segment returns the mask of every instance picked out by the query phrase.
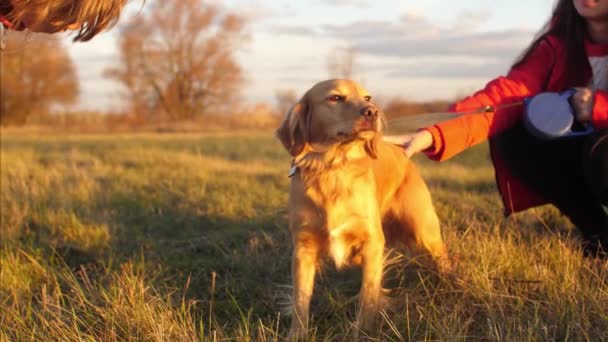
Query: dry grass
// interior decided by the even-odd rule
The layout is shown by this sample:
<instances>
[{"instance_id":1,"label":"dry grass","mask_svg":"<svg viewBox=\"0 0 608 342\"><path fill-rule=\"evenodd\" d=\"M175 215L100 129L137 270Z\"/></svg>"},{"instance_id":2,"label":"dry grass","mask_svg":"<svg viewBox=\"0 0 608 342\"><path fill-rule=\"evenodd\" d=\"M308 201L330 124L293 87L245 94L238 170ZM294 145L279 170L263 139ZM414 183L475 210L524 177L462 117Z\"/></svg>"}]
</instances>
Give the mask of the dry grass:
<instances>
[{"instance_id":1,"label":"dry grass","mask_svg":"<svg viewBox=\"0 0 608 342\"><path fill-rule=\"evenodd\" d=\"M3 133L1 143L1 215L0 340L15 341L95 341L277 340L285 336L289 319L278 313L288 291L291 248L285 222L289 158L270 134L185 134L161 135L26 136ZM417 158L433 194L448 244L458 259L459 281L441 277L408 257L395 252L385 283L391 290L391 304L380 327L368 339L388 341L397 340L608 340L608 262L582 258L576 232L551 206L537 209L504 220L484 146L441 165ZM312 307L314 329L310 333L310 340L352 340L355 297L359 285L356 270L338 274L328 267L318 280Z\"/></svg>"},{"instance_id":2,"label":"dry grass","mask_svg":"<svg viewBox=\"0 0 608 342\"><path fill-rule=\"evenodd\" d=\"M50 134L62 135L67 134L82 134L151 133L199 133L204 132L249 131L270 130L277 127L283 114L274 113L269 106L258 105L251 107L235 108L233 112L221 113L211 113L189 120L172 121L161 116L138 117L134 115L122 113L80 112L71 112L35 115L28 118L26 126L2 126L2 133L16 135L27 134L31 135Z\"/></svg>"}]
</instances>

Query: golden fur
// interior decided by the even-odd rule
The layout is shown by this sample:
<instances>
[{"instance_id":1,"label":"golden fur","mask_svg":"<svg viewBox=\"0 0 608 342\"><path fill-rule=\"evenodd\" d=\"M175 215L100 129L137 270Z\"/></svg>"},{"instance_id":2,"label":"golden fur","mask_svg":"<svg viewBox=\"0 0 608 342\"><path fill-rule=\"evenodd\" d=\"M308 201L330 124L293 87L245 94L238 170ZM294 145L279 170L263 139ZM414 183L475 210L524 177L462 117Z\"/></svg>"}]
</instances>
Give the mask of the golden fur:
<instances>
[{"instance_id":1,"label":"golden fur","mask_svg":"<svg viewBox=\"0 0 608 342\"><path fill-rule=\"evenodd\" d=\"M316 267L323 256L330 256L338 269L348 265L360 265L362 269L362 281L357 320L360 327L369 329L381 307L384 251L387 244L420 245L432 255L442 270L450 267L447 252L441 237L439 222L433 207L429 191L414 165L405 155L401 148L381 140L383 114L374 104L367 91L353 81L343 80L330 80L315 84L287 114L276 135L293 157L293 165L289 201L289 227L292 234L294 249L292 263L294 316L290 336L300 336L307 329L310 301L313 290Z\"/></svg>"},{"instance_id":2,"label":"golden fur","mask_svg":"<svg viewBox=\"0 0 608 342\"><path fill-rule=\"evenodd\" d=\"M5 13L9 20L17 27L23 26L35 32L54 33L69 29L77 31L74 41L87 41L101 32L110 28L115 25L127 0L9 0L10 6L5 5L1 7L11 7L10 13Z\"/></svg>"}]
</instances>

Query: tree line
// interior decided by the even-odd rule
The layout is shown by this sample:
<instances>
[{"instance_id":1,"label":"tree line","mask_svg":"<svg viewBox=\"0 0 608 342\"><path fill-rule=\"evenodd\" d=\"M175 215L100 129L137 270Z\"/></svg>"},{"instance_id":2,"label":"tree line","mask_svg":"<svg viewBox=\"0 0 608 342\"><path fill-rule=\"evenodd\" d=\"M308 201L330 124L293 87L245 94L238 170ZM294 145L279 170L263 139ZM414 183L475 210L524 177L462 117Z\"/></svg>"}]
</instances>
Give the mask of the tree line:
<instances>
[{"instance_id":1,"label":"tree line","mask_svg":"<svg viewBox=\"0 0 608 342\"><path fill-rule=\"evenodd\" d=\"M196 0L148 1L144 10L119 28L119 64L104 71L104 76L120 83L124 88L124 96L130 113L141 119L154 118L172 120L192 119L214 111L222 110L239 99L244 81L242 68L236 61L235 54L248 38L245 19L236 14L231 13L216 5ZM34 34L11 32L7 36L7 50L1 53L0 96L0 122L5 125L26 123L29 117L37 113L48 113L54 106L71 104L77 102L79 90L77 73L66 49L57 38Z\"/></svg>"},{"instance_id":2,"label":"tree line","mask_svg":"<svg viewBox=\"0 0 608 342\"><path fill-rule=\"evenodd\" d=\"M103 76L122 84L127 114L136 121L178 121L200 119L211 113L227 113L239 102L245 80L242 67L237 63L236 54L249 39L246 19L213 3L197 0L164 1L150 0L140 13L132 17L119 28L118 48L119 54L118 63L104 71ZM0 53L0 125L23 125L34 115L46 115L56 107L77 103L79 92L78 74L66 48L58 38L28 33L10 32L7 42L7 50ZM352 48L338 48L328 54L328 77L353 78L357 51ZM443 111L448 107L446 102L413 102L395 98L384 105L386 113L391 116L400 116L416 113ZM298 100L293 90L283 89L276 92L276 111L280 116Z\"/></svg>"}]
</instances>

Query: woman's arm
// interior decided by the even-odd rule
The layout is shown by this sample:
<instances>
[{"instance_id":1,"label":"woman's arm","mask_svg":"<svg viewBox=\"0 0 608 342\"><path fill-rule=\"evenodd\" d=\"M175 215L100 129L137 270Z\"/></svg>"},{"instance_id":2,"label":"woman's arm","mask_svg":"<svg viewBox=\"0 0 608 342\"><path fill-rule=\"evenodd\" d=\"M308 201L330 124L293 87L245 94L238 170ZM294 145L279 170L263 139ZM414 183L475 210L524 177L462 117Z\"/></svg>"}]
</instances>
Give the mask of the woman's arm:
<instances>
[{"instance_id":1,"label":"woman's arm","mask_svg":"<svg viewBox=\"0 0 608 342\"><path fill-rule=\"evenodd\" d=\"M471 111L488 105L495 106L521 101L526 97L540 93L545 87L556 58L556 38L549 37L540 43L525 61L512 68L506 77L500 77L488 83L485 88L466 98L454 104L451 109L455 111ZM503 109L499 109L495 112L465 115L425 128L433 137L431 146L424 151L429 158L440 161L448 159L464 150L485 140L489 137L514 126L521 118L523 108L515 106Z\"/></svg>"},{"instance_id":2,"label":"woman's arm","mask_svg":"<svg viewBox=\"0 0 608 342\"><path fill-rule=\"evenodd\" d=\"M591 117L591 121L593 125L596 129L604 129L608 128L608 92L599 90L595 91L595 100Z\"/></svg>"}]
</instances>

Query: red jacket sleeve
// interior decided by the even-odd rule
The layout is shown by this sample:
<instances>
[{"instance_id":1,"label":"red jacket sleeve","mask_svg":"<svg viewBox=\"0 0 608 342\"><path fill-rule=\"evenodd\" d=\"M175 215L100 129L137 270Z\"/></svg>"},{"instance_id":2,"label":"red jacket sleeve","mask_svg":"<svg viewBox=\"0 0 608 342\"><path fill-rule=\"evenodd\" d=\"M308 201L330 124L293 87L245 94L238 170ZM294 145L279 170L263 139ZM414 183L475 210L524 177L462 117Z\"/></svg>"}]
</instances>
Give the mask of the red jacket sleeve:
<instances>
[{"instance_id":1,"label":"red jacket sleeve","mask_svg":"<svg viewBox=\"0 0 608 342\"><path fill-rule=\"evenodd\" d=\"M520 101L527 97L541 92L545 87L555 60L556 54L552 38L547 38L539 43L525 61L512 68L506 77L500 77L489 82L483 89L453 105L451 110L459 112L476 110L487 105L498 106ZM433 147L425 151L428 157L435 160L446 160L468 148L485 140L491 136L512 127L522 118L522 106L515 106L510 108L499 109L495 112L463 115L453 119L425 128L432 134L434 143Z\"/></svg>"},{"instance_id":2,"label":"red jacket sleeve","mask_svg":"<svg viewBox=\"0 0 608 342\"><path fill-rule=\"evenodd\" d=\"M608 92L599 90L595 91L595 102L591 120L593 125L597 129L608 129Z\"/></svg>"}]
</instances>

